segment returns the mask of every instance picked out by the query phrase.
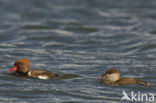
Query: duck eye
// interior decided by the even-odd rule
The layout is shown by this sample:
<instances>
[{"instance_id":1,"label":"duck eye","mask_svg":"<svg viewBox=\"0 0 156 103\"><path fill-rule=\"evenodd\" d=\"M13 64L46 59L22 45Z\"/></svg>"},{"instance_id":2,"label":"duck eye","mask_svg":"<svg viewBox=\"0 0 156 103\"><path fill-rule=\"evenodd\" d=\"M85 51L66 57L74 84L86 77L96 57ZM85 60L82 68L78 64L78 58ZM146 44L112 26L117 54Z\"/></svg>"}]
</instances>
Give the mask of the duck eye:
<instances>
[{"instance_id":1,"label":"duck eye","mask_svg":"<svg viewBox=\"0 0 156 103\"><path fill-rule=\"evenodd\" d=\"M112 74L113 72L114 71L109 71L108 74Z\"/></svg>"},{"instance_id":2,"label":"duck eye","mask_svg":"<svg viewBox=\"0 0 156 103\"><path fill-rule=\"evenodd\" d=\"M22 65L20 62L18 65Z\"/></svg>"}]
</instances>

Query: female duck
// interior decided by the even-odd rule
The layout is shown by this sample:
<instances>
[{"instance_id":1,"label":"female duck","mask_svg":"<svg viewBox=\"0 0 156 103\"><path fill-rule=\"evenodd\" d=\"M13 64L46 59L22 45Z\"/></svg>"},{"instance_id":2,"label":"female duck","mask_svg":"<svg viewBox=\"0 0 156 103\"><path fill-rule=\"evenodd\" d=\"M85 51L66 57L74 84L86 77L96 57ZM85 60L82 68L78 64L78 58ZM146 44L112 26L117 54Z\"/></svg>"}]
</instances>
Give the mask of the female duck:
<instances>
[{"instance_id":1,"label":"female duck","mask_svg":"<svg viewBox=\"0 0 156 103\"><path fill-rule=\"evenodd\" d=\"M137 84L147 86L151 85L150 84L144 81L138 79L126 77L120 77L120 72L116 69L112 68L114 69L108 69L103 76L98 77L98 78L102 83L110 85L122 85Z\"/></svg>"}]
</instances>

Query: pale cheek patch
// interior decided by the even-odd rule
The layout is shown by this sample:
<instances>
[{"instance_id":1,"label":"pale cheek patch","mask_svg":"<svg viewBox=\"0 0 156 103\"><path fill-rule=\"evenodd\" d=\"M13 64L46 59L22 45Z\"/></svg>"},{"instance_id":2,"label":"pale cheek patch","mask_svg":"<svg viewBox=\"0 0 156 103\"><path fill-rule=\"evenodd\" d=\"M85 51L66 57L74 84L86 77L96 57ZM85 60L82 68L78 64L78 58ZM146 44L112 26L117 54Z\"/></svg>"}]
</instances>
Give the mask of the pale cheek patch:
<instances>
[{"instance_id":1,"label":"pale cheek patch","mask_svg":"<svg viewBox=\"0 0 156 103\"><path fill-rule=\"evenodd\" d=\"M114 73L112 74L107 75L107 76L109 80L114 82L120 79L120 78L119 74Z\"/></svg>"}]
</instances>

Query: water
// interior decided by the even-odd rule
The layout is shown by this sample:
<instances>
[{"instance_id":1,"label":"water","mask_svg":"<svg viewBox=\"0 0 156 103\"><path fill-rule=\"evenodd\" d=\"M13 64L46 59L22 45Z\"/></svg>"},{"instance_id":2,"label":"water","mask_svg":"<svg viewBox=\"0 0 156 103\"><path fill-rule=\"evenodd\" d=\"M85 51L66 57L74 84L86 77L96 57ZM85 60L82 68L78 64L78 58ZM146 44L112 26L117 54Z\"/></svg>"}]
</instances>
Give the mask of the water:
<instances>
[{"instance_id":1,"label":"water","mask_svg":"<svg viewBox=\"0 0 156 103\"><path fill-rule=\"evenodd\" d=\"M156 21L156 1L154 0L129 0L45 0L0 0L0 63L1 67L0 72L0 103L121 103L122 91L125 90L128 94L132 91L144 93L151 93L156 94L156 83L155 79L156 71ZM12 66L14 61L19 58L25 58L29 59L31 67L49 71L60 74L75 74L83 76L79 78L42 80L32 78L24 79L10 76L5 72ZM121 75L131 77L135 77L147 81L153 85L149 87L146 87L137 85L119 86L111 86L100 84L97 77L106 71L106 69L114 67L121 71ZM132 102L125 101L125 103L130 103Z\"/></svg>"}]
</instances>

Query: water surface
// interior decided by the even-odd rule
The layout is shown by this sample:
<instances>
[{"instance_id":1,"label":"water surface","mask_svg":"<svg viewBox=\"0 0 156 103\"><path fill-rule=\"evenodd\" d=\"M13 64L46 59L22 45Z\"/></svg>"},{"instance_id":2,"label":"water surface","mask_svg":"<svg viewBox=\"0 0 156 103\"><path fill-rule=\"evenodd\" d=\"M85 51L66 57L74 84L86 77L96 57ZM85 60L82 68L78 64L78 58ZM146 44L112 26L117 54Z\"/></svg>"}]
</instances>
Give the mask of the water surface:
<instances>
[{"instance_id":1,"label":"water surface","mask_svg":"<svg viewBox=\"0 0 156 103\"><path fill-rule=\"evenodd\" d=\"M156 1L154 0L129 0L45 0L0 0L0 7L0 63L1 67L0 72L0 102L3 103L121 103L122 91L125 90L128 94L132 91L144 93L151 93L156 94L156 83L155 79L156 71L156 15ZM79 78L64 79L58 80L59 79L41 80L32 78L24 79L10 76L5 72L12 66L14 61L19 58L24 58L22 57L29 59L32 68L36 68L62 74L75 74L83 76ZM98 76L105 72L107 68L111 68L114 67L121 71L121 75L131 77L135 77L147 81L153 85L149 87L146 87L137 85L119 86L111 86L100 84L97 79ZM130 103L132 102L125 101L125 103Z\"/></svg>"}]
</instances>

